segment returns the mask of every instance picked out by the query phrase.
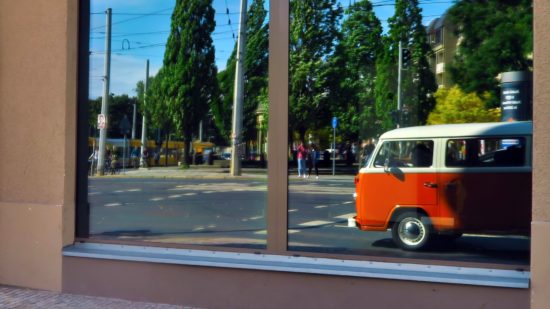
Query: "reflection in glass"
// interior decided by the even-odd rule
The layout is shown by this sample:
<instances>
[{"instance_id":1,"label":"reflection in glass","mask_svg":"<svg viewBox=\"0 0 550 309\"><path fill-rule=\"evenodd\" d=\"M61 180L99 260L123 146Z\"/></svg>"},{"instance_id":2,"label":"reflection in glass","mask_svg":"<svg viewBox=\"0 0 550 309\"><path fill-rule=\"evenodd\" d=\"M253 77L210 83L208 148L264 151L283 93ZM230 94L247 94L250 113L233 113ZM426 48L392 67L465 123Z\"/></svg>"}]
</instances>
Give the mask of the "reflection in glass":
<instances>
[{"instance_id":1,"label":"reflection in glass","mask_svg":"<svg viewBox=\"0 0 550 309\"><path fill-rule=\"evenodd\" d=\"M249 1L246 26L240 23L240 1L183 1L167 0L136 4L132 1L119 1L112 4L110 77L104 79L105 43L109 38L106 17L107 8L103 2L92 0L90 33L89 174L90 234L92 238L262 248L266 247L267 161L268 104L267 97L268 25L266 0ZM242 115L232 116L236 79L235 69L240 60L244 69ZM246 53L237 58L237 44L241 27L246 34ZM240 176L229 176L234 151L240 166ZM102 90L106 79L110 82L109 99L103 100ZM105 147L101 146L99 132L102 126L106 128ZM236 134L231 128L236 119L240 119L242 130ZM104 158L104 168L98 167L99 158ZM237 147L231 147L234 138Z\"/></svg>"},{"instance_id":2,"label":"reflection in glass","mask_svg":"<svg viewBox=\"0 0 550 309\"><path fill-rule=\"evenodd\" d=\"M465 125L451 128L434 127L431 136L429 125L497 122L501 120L499 84L495 77L504 71L533 70L528 54L532 51L530 17L533 11L528 2L502 5L492 0L488 6L472 2L437 3L399 0L389 4L375 4L370 1L291 1L289 56L289 205L288 248L294 251L339 253L362 255L525 265L529 263L529 240L527 226L530 221L531 203L530 161L531 133L528 122L498 134L484 134ZM504 24L496 26L476 17L482 12L487 16L525 18L518 36L524 38L514 47L507 45L508 54L492 53L489 46L503 46L497 27L514 28ZM318 167L318 173L309 173L309 166ZM502 97L510 102L514 97Z\"/></svg>"}]
</instances>

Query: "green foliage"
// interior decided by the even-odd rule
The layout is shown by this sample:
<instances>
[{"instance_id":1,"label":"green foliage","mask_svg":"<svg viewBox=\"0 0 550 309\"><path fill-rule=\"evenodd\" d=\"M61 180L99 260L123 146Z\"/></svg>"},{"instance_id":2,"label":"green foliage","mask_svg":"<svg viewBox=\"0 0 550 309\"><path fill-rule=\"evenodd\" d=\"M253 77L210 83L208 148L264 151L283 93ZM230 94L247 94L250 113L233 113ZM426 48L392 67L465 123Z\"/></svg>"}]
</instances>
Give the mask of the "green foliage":
<instances>
[{"instance_id":1,"label":"green foliage","mask_svg":"<svg viewBox=\"0 0 550 309\"><path fill-rule=\"evenodd\" d=\"M458 25L458 33L462 38L458 51L450 68L453 80L463 89L467 92L474 92L481 93L488 91L494 95L488 106L498 106L499 86L496 77L502 72L511 71L532 70L533 35L532 31L533 9L531 0L496 0L470 1L459 1L450 9L448 14L451 21Z\"/></svg>"},{"instance_id":2,"label":"green foliage","mask_svg":"<svg viewBox=\"0 0 550 309\"><path fill-rule=\"evenodd\" d=\"M375 113L378 126L376 131L377 135L389 130L395 128L395 124L391 117L391 111L396 110L396 101L397 99L395 95L397 88L397 65L388 48L388 43L384 44L384 51L381 56L377 58L376 69L377 74L375 82ZM387 42L389 38L384 38L384 41Z\"/></svg>"},{"instance_id":3,"label":"green foliage","mask_svg":"<svg viewBox=\"0 0 550 309\"><path fill-rule=\"evenodd\" d=\"M491 99L491 94L487 91L480 96L474 92L470 93L464 93L457 85L449 89L445 88L441 88L435 93L436 105L435 109L431 112L428 118L428 124L470 123L489 122L495 122L500 121L501 113L500 108L486 108L486 102Z\"/></svg>"},{"instance_id":4,"label":"green foliage","mask_svg":"<svg viewBox=\"0 0 550 309\"><path fill-rule=\"evenodd\" d=\"M374 136L375 125L374 104L374 81L376 77L376 60L380 55L383 49L381 39L382 27L380 22L374 13L372 5L369 0L363 0L350 5L346 12L347 17L342 24L341 33L342 38L337 47L334 55L330 57L330 62L328 78L328 83L331 87L336 89L333 93L331 108L332 114L340 119L339 133L347 139L355 139L359 136Z\"/></svg>"},{"instance_id":5,"label":"green foliage","mask_svg":"<svg viewBox=\"0 0 550 309\"><path fill-rule=\"evenodd\" d=\"M231 133L232 125L232 110L233 104L236 58L236 45L231 55L226 64L226 69L218 73L217 78L218 81L220 94L218 98L212 106L212 111L215 123L222 136L228 139Z\"/></svg>"},{"instance_id":6,"label":"green foliage","mask_svg":"<svg viewBox=\"0 0 550 309\"><path fill-rule=\"evenodd\" d=\"M409 112L408 123L400 123L404 126L425 124L429 112L433 109L435 103L431 95L437 88L434 75L429 66L427 55L432 51L427 41L427 36L425 28L422 24L422 11L418 4L418 0L396 0L395 13L388 21L390 30L385 42L386 47L384 55L377 64L376 95L376 114L381 123L380 130L384 131L396 127L390 116L391 111L397 109L397 95L392 94L397 92L397 67L399 51L399 42L403 42L403 46L411 51L411 63L408 69L402 71L401 95L403 108Z\"/></svg>"},{"instance_id":7,"label":"green foliage","mask_svg":"<svg viewBox=\"0 0 550 309\"><path fill-rule=\"evenodd\" d=\"M153 81L161 89L162 105L169 116L167 120L174 128L180 132L186 142L184 150L186 157L188 157L192 135L196 131L201 120L205 118L212 102L216 96L217 86L214 48L211 35L215 28L214 11L211 0L177 0L172 16L171 27L171 32L168 39L159 81Z\"/></svg>"},{"instance_id":8,"label":"green foliage","mask_svg":"<svg viewBox=\"0 0 550 309\"><path fill-rule=\"evenodd\" d=\"M111 94L109 101L109 111L107 133L108 138L122 138L123 136L120 131L120 123L126 114L131 125L133 115L133 106L137 101L137 97L130 97L126 94L118 95ZM97 98L89 101L89 125L94 131L90 132L92 136L96 133L97 125L97 115L101 113L102 97ZM136 133L141 127L141 117L137 117L136 126Z\"/></svg>"},{"instance_id":9,"label":"green foliage","mask_svg":"<svg viewBox=\"0 0 550 309\"><path fill-rule=\"evenodd\" d=\"M264 7L265 0L254 0L249 9L247 15L247 36L246 51L244 65L245 82L243 112L243 138L247 140L255 139L256 131L256 111L262 100L262 94L267 93L268 43L268 23L266 22L267 12ZM217 77L220 89L220 95L218 100L213 104L212 109L216 125L223 137L228 138L231 132L232 111L234 91L236 56L236 51L237 45L235 44L233 51L227 62L225 70L220 72Z\"/></svg>"},{"instance_id":10,"label":"green foliage","mask_svg":"<svg viewBox=\"0 0 550 309\"><path fill-rule=\"evenodd\" d=\"M174 120L172 119L174 112L168 109L167 108L166 100L170 100L164 96L169 87L168 80L165 76L165 70L163 66L159 71L155 77L150 78L150 82L149 82L146 96L145 109L147 113L149 123L154 127L164 129L170 127Z\"/></svg>"},{"instance_id":11,"label":"green foliage","mask_svg":"<svg viewBox=\"0 0 550 309\"><path fill-rule=\"evenodd\" d=\"M329 124L331 115L330 106L331 88L329 82L330 70L331 66L326 59L334 53L335 43L339 36L338 23L342 14L341 6L334 0L290 0L290 44L289 75L290 79L289 92L289 132L298 131L301 139L305 139L305 133L308 128L317 128Z\"/></svg>"}]
</instances>

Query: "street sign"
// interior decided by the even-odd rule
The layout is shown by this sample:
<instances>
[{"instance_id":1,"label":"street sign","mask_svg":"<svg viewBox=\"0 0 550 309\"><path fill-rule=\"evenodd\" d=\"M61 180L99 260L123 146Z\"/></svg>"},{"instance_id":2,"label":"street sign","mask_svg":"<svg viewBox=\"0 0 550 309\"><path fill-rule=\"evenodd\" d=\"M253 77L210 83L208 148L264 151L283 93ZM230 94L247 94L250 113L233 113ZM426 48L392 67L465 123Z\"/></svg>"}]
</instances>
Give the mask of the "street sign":
<instances>
[{"instance_id":1,"label":"street sign","mask_svg":"<svg viewBox=\"0 0 550 309\"><path fill-rule=\"evenodd\" d=\"M106 119L104 114L98 114L98 118L97 123L98 129L105 129L106 125Z\"/></svg>"},{"instance_id":2,"label":"street sign","mask_svg":"<svg viewBox=\"0 0 550 309\"><path fill-rule=\"evenodd\" d=\"M333 117L332 120L332 128L336 128L337 126L337 121L338 123L337 117Z\"/></svg>"}]
</instances>

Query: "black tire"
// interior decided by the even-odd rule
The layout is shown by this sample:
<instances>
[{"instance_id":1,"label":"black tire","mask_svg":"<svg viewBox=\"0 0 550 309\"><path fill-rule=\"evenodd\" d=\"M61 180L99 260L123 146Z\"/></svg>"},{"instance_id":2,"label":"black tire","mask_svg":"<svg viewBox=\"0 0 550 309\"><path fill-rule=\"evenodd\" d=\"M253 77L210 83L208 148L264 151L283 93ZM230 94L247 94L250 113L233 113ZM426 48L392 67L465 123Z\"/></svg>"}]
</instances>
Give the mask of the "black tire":
<instances>
[{"instance_id":1,"label":"black tire","mask_svg":"<svg viewBox=\"0 0 550 309\"><path fill-rule=\"evenodd\" d=\"M415 211L407 211L398 215L392 227L392 237L394 242L401 248L405 250L420 250L426 247L433 235L432 225L428 217Z\"/></svg>"}]
</instances>

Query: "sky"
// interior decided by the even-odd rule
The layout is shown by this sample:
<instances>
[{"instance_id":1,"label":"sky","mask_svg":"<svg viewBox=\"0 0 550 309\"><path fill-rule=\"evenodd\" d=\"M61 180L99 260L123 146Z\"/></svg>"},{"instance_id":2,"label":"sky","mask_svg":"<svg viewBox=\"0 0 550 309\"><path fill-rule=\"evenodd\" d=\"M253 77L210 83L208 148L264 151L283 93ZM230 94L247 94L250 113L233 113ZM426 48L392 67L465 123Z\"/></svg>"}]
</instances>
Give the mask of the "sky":
<instances>
[{"instance_id":1,"label":"sky","mask_svg":"<svg viewBox=\"0 0 550 309\"><path fill-rule=\"evenodd\" d=\"M90 98L95 98L102 95L103 84L105 49L105 32L106 16L105 12L108 8L112 8L111 74L110 92L117 95L126 94L134 97L137 82L145 79L146 60L150 60L150 76L155 75L161 67L166 43L170 29L170 18L176 0L91 0L90 35ZM213 0L213 6L216 12L216 28L213 34L218 71L225 69L226 63L232 51L238 35L239 22L240 0ZM423 11L423 22L426 26L434 19L440 16L453 4L453 0L420 0L420 6ZM375 12L387 31L386 20L394 14L394 0L371 0L375 7ZM346 8L353 0L340 0L341 4ZM248 0L248 5L252 4L252 0ZM270 1L266 0L266 9Z\"/></svg>"}]
</instances>

